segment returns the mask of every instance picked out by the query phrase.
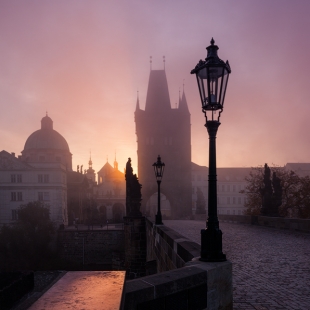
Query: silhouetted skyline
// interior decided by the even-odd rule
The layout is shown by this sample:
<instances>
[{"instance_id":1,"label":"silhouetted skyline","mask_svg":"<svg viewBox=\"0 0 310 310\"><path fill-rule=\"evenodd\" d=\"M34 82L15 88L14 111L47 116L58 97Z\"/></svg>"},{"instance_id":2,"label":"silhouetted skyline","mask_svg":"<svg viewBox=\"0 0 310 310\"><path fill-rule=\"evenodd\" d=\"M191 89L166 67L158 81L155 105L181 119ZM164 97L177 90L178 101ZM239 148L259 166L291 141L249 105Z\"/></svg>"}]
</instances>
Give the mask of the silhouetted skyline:
<instances>
[{"instance_id":1,"label":"silhouetted skyline","mask_svg":"<svg viewBox=\"0 0 310 310\"><path fill-rule=\"evenodd\" d=\"M206 57L206 48L213 36L219 48L219 57L225 61L229 60L232 69L220 126L217 137L217 163L219 167L254 166L266 163L283 165L288 162L309 162L309 152L310 124L308 120L310 91L308 78L310 42L307 32L310 27L308 15L310 4L307 0L301 0L297 3L288 0L188 1L147 2L143 1L54 1L50 2L30 0L26 2L2 1L0 7L1 56L0 61L0 149L19 155L28 136L40 127L40 121L47 111L54 122L54 127L67 141L73 156L73 169L82 163L86 169L91 149L94 170L98 171L108 159L113 164L115 153L121 172L130 156L135 172L137 163L137 148L135 131L134 114L138 90L141 109L145 107L151 55L153 69L164 69L164 55L171 104L174 108L184 87L191 117L192 145L192 161L200 165L208 165L208 136L201 111L195 77L189 74L199 60Z\"/></svg>"}]
</instances>

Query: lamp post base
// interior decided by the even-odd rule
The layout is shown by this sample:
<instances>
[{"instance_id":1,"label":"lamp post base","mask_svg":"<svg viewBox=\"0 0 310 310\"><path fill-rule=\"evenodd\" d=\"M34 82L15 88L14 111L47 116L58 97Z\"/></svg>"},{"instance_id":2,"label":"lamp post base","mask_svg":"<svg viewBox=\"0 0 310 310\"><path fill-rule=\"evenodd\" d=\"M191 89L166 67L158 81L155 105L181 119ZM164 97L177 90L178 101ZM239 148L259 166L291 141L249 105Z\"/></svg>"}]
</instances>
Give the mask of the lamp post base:
<instances>
[{"instance_id":1,"label":"lamp post base","mask_svg":"<svg viewBox=\"0 0 310 310\"><path fill-rule=\"evenodd\" d=\"M160 214L156 214L155 217L155 224L158 225L163 225L162 220L162 215Z\"/></svg>"},{"instance_id":2,"label":"lamp post base","mask_svg":"<svg viewBox=\"0 0 310 310\"><path fill-rule=\"evenodd\" d=\"M222 232L219 228L213 227L215 228L210 228L202 229L201 232L201 255L200 260L202 261L213 262L221 262L226 261L226 256L222 251Z\"/></svg>"}]
</instances>

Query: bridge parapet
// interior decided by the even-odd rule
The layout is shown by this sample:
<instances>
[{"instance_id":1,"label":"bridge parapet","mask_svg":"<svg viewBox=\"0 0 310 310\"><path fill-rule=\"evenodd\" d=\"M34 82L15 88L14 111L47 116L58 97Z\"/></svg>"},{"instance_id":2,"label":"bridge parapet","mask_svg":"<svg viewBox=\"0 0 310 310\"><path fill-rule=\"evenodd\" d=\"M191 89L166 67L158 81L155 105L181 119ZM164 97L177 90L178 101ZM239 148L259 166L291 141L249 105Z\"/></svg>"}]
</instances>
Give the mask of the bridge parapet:
<instances>
[{"instance_id":1,"label":"bridge parapet","mask_svg":"<svg viewBox=\"0 0 310 310\"><path fill-rule=\"evenodd\" d=\"M200 245L186 238L182 235L178 233L164 225L155 225L150 219L146 219L147 247L147 261L156 260L157 264L157 272L162 272L171 270L183 267L185 263L191 261L194 257L198 257L200 254Z\"/></svg>"},{"instance_id":2,"label":"bridge parapet","mask_svg":"<svg viewBox=\"0 0 310 310\"><path fill-rule=\"evenodd\" d=\"M218 309L225 310L232 309L232 265L229 261L218 263L208 263L199 261L200 249L200 245L186 238L182 235L163 225L156 225L149 219L146 220L147 243L147 260L156 260L158 273L137 279L126 281L125 290L125 304L124 309L138 309L142 310L155 309Z\"/></svg>"},{"instance_id":3,"label":"bridge parapet","mask_svg":"<svg viewBox=\"0 0 310 310\"><path fill-rule=\"evenodd\" d=\"M301 219L291 218L273 217L261 216L239 215L218 215L220 221L223 221L255 225L270 227L281 229L286 229L290 230L306 232L310 233L310 219Z\"/></svg>"}]
</instances>

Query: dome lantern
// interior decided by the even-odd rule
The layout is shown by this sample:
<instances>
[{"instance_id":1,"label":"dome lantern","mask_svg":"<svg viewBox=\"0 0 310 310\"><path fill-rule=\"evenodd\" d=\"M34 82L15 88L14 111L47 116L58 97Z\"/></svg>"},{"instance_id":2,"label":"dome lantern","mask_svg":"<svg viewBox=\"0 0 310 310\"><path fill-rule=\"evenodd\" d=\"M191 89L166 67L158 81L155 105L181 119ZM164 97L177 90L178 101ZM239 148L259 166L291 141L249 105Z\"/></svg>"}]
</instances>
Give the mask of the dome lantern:
<instances>
[{"instance_id":1,"label":"dome lantern","mask_svg":"<svg viewBox=\"0 0 310 310\"><path fill-rule=\"evenodd\" d=\"M52 130L53 128L53 122L51 118L47 115L47 114L46 112L46 116L41 119L41 129L48 129Z\"/></svg>"}]
</instances>

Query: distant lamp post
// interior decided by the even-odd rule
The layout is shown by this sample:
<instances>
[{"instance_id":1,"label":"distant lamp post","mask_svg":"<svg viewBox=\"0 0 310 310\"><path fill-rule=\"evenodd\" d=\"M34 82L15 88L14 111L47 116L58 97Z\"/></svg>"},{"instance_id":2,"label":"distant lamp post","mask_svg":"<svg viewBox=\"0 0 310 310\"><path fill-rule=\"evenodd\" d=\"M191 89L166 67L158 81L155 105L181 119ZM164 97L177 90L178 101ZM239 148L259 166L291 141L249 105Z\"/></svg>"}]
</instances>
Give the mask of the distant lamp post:
<instances>
[{"instance_id":1,"label":"distant lamp post","mask_svg":"<svg viewBox=\"0 0 310 310\"><path fill-rule=\"evenodd\" d=\"M209 172L208 195L208 219L206 225L206 229L201 230L201 256L200 260L214 262L226 261L226 256L222 251L222 233L219 227L219 223L217 213L217 186L216 163L216 135L220 122L220 117L223 110L225 96L229 75L231 71L228 61L226 63L219 58L217 54L218 46L214 45L214 41L212 37L211 45L207 47L207 57L204 61L200 60L196 66L190 73L196 75L202 106L202 111L205 115L206 121L205 127L207 128L209 136Z\"/></svg>"},{"instance_id":2,"label":"distant lamp post","mask_svg":"<svg viewBox=\"0 0 310 310\"><path fill-rule=\"evenodd\" d=\"M157 160L158 161L153 164L155 175L157 181L158 187L158 208L157 213L155 217L155 224L158 225L163 225L162 221L162 217L160 205L160 200L161 202L160 195L160 184L163 176L165 165L165 164L161 162L161 158L162 157L158 156Z\"/></svg>"}]
</instances>

